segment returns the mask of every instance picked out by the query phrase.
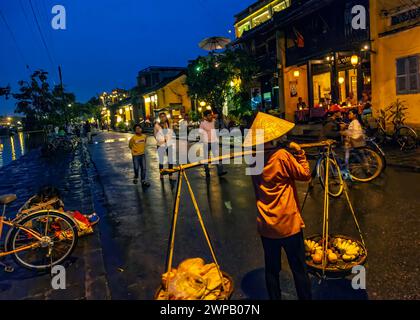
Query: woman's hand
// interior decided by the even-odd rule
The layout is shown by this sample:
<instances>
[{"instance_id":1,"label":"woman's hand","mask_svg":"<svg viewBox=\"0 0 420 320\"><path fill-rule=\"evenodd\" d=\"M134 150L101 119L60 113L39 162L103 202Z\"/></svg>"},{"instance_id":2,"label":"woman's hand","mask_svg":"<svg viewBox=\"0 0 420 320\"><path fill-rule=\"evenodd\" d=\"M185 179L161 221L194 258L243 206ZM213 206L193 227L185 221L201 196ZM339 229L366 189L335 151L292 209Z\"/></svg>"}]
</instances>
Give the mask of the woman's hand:
<instances>
[{"instance_id":1,"label":"woman's hand","mask_svg":"<svg viewBox=\"0 0 420 320\"><path fill-rule=\"evenodd\" d=\"M300 151L302 150L299 144L294 142L292 142L289 144L289 148L296 151Z\"/></svg>"}]
</instances>

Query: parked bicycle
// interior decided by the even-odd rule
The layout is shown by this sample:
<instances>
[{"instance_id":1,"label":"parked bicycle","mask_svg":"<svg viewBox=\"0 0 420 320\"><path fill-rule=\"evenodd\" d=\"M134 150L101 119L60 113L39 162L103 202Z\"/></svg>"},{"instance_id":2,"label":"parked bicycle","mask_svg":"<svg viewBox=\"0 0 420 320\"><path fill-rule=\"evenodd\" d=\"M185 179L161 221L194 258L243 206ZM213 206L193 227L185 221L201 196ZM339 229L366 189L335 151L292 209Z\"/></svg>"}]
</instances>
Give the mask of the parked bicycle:
<instances>
[{"instance_id":1,"label":"parked bicycle","mask_svg":"<svg viewBox=\"0 0 420 320\"><path fill-rule=\"evenodd\" d=\"M56 137L52 138L49 142L48 141L43 149L43 153L48 156L48 155L52 155L58 152L70 153L71 152L75 150L80 142L80 138L76 136L66 136L62 137Z\"/></svg>"},{"instance_id":2,"label":"parked bicycle","mask_svg":"<svg viewBox=\"0 0 420 320\"><path fill-rule=\"evenodd\" d=\"M5 219L6 210L6 206L18 198L13 194L0 196L0 205L3 205L3 211L0 220L0 238L2 233L4 224L10 228L5 238L4 251L0 251L0 258L11 255L18 264L26 268L34 270L46 270L57 264L61 263L70 256L76 246L78 239L78 230L74 221L64 213L53 210L42 210L38 211L12 219ZM14 269L1 262L0 263L6 271L10 272Z\"/></svg>"},{"instance_id":3,"label":"parked bicycle","mask_svg":"<svg viewBox=\"0 0 420 320\"><path fill-rule=\"evenodd\" d=\"M369 182L377 178L381 173L384 167L384 164L380 155L374 150L367 146L356 148L351 148L348 164L347 166L343 159L338 156L334 149L336 141L332 140L328 140L316 143L302 144L301 147L306 148L316 147L320 148L318 158L312 175L314 179L317 175L323 188L325 187L326 168L327 158L329 159L328 181L329 193L332 197L339 197L342 193L344 189L344 185L343 178L359 182Z\"/></svg>"},{"instance_id":4,"label":"parked bicycle","mask_svg":"<svg viewBox=\"0 0 420 320\"><path fill-rule=\"evenodd\" d=\"M415 149L417 146L418 136L415 130L408 126L401 123L397 121L393 121L393 132L388 133L386 125L386 118L385 111L381 110L380 116L376 120L377 127L373 130L372 135L377 143L381 145L385 143L393 143L399 145L401 151L407 151Z\"/></svg>"}]
</instances>

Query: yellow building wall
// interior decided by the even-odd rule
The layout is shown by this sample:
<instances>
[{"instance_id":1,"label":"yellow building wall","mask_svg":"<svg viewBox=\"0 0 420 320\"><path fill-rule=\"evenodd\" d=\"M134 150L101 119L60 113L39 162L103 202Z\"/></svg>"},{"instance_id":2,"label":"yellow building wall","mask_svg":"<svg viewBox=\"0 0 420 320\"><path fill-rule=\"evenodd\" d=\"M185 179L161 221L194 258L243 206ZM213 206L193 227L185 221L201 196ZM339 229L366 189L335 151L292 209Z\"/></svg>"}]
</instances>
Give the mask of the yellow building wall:
<instances>
[{"instance_id":1,"label":"yellow building wall","mask_svg":"<svg viewBox=\"0 0 420 320\"><path fill-rule=\"evenodd\" d=\"M284 84L285 106L285 113L286 120L294 121L295 112L297 109L298 98L301 97L308 107L308 100L307 77L307 69L306 64L305 66L284 68ZM291 98L291 83L295 82L297 81L296 87L297 89L297 96ZM299 70L299 77L294 77L294 71Z\"/></svg>"},{"instance_id":2,"label":"yellow building wall","mask_svg":"<svg viewBox=\"0 0 420 320\"><path fill-rule=\"evenodd\" d=\"M419 128L420 126L420 93L399 95L396 94L396 59L416 54L420 54L420 26L405 30L381 37L377 35L385 30L386 26L384 19L380 18L378 13L380 9L377 5L376 1L371 1L371 13L372 46L372 50L376 52L371 54L372 82L372 105L374 116L379 115L379 110L387 107L398 98L403 101L408 108L407 113L406 124Z\"/></svg>"},{"instance_id":3,"label":"yellow building wall","mask_svg":"<svg viewBox=\"0 0 420 320\"><path fill-rule=\"evenodd\" d=\"M191 100L188 95L188 88L186 84L186 75L183 75L169 83L163 87L156 90L155 94L157 95L157 105L154 109L160 109L169 107L172 104L181 104L185 109L186 114L192 109ZM145 102L145 106L146 116L153 115L152 103ZM145 99L151 95L144 95L142 99Z\"/></svg>"}]
</instances>

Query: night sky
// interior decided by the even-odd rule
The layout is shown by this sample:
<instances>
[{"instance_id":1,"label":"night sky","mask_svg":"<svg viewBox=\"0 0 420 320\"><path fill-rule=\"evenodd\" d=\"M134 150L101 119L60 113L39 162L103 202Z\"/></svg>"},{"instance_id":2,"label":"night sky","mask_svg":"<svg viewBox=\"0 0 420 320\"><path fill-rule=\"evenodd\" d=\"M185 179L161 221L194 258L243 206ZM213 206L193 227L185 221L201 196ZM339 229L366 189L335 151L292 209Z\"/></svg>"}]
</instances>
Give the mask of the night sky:
<instances>
[{"instance_id":1,"label":"night sky","mask_svg":"<svg viewBox=\"0 0 420 320\"><path fill-rule=\"evenodd\" d=\"M234 37L234 15L257 0L182 0L178 1L158 0L32 0L33 7L52 59L49 58L38 30L29 0L0 0L0 9L14 36L14 40L0 15L0 86L12 85L12 92L17 90L17 81L29 78L30 71L41 68L50 73L51 83L58 83L57 64L62 66L64 84L67 90L75 93L78 101L84 102L98 93L111 90L116 87L130 89L136 85L136 76L139 70L151 65L166 66L186 66L188 60L207 53L197 46L204 37L219 36ZM51 8L58 3L66 8L67 21L67 30L54 30L51 26L52 15ZM11 98L7 101L1 96L0 101L0 114L13 114L15 101Z\"/></svg>"}]
</instances>

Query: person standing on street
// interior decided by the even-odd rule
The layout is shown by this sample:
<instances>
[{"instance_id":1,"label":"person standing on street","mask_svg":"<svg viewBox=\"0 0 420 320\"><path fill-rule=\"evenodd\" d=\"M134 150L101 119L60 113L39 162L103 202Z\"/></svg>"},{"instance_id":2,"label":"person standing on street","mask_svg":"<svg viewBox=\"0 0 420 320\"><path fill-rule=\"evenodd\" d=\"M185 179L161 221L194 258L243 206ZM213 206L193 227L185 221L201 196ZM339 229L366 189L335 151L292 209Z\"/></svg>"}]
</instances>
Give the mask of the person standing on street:
<instances>
[{"instance_id":1,"label":"person standing on street","mask_svg":"<svg viewBox=\"0 0 420 320\"><path fill-rule=\"evenodd\" d=\"M83 127L84 135L87 137L88 143L92 143L92 137L91 133L92 129L91 130L91 125L87 119Z\"/></svg>"},{"instance_id":2,"label":"person standing on street","mask_svg":"<svg viewBox=\"0 0 420 320\"><path fill-rule=\"evenodd\" d=\"M244 147L252 147L256 145L257 130L263 130L264 154L264 167L261 173L252 176L256 199L256 204L258 211L257 221L258 231L261 237L264 252L265 264L265 279L270 300L281 300L281 292L279 274L281 270L281 249L284 249L292 272L298 298L302 300L308 300L312 299L311 284L307 272L303 234L302 230L305 226L300 211L295 181L309 181L311 177L310 167L304 152L297 143L292 142L289 147L292 153L282 148L276 147L278 140L294 127L294 123L260 112L256 116L251 128L244 141Z\"/></svg>"},{"instance_id":3,"label":"person standing on street","mask_svg":"<svg viewBox=\"0 0 420 320\"><path fill-rule=\"evenodd\" d=\"M148 187L151 185L146 180L146 166L145 149L147 137L146 135L142 133L142 129L140 125L136 124L134 128L135 135L129 140L129 147L131 151L132 155L134 172L134 176L133 183L136 184L138 183L139 169L141 173L141 182L143 187Z\"/></svg>"},{"instance_id":4,"label":"person standing on street","mask_svg":"<svg viewBox=\"0 0 420 320\"><path fill-rule=\"evenodd\" d=\"M156 140L157 144L157 148L159 161L159 170L162 170L164 167L164 159L166 154L168 161L168 168L171 169L173 168L173 141L173 133L172 126L165 112L161 112L159 115L159 121L156 121L154 128L154 136ZM174 180L173 174L169 174L169 179ZM163 175L161 174L159 179L163 179Z\"/></svg>"},{"instance_id":5,"label":"person standing on street","mask_svg":"<svg viewBox=\"0 0 420 320\"><path fill-rule=\"evenodd\" d=\"M204 159L210 159L210 151L212 151L213 155L217 157L219 154L219 142L217 134L215 127L215 121L214 116L211 110L206 110L203 114L203 120L200 124L200 128L201 140L203 143L204 155ZM227 174L227 172L223 170L223 166L220 162L217 166L218 177ZM206 177L209 178L210 176L209 167L208 163L204 165Z\"/></svg>"}]
</instances>

